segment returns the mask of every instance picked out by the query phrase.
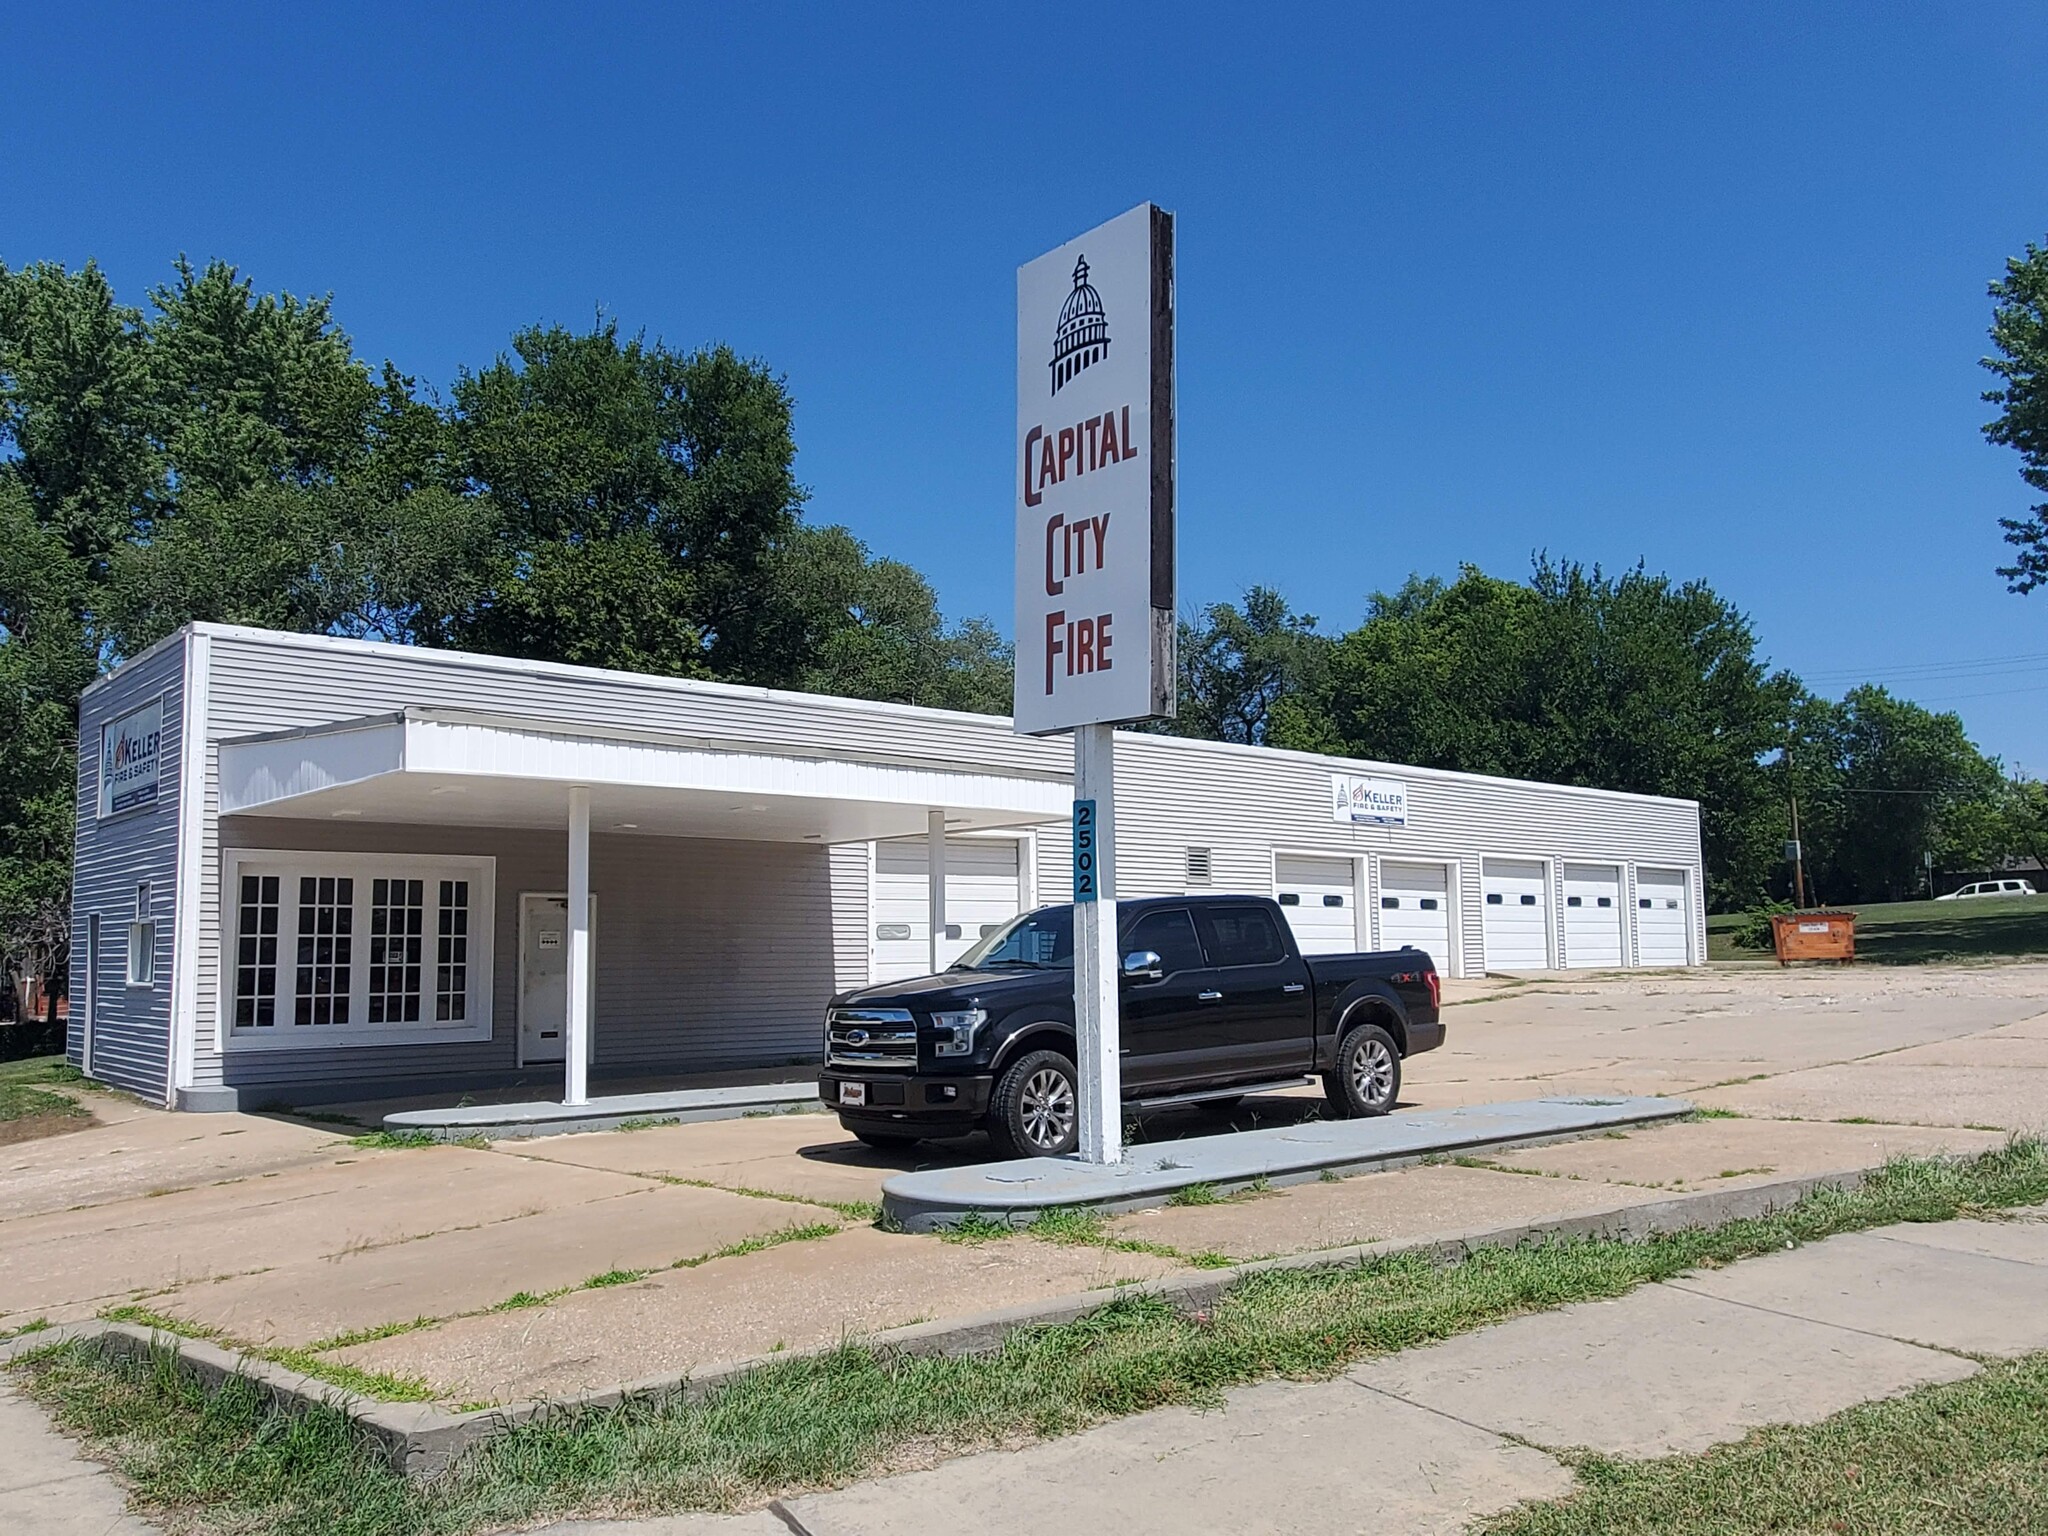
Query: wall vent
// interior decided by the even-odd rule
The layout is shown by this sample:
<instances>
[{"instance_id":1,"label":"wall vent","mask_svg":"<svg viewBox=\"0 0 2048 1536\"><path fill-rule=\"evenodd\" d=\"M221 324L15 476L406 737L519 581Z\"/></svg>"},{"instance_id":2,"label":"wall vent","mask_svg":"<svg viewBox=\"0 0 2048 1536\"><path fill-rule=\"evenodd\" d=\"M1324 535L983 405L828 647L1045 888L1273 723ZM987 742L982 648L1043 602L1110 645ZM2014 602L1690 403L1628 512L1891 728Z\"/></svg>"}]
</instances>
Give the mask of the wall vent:
<instances>
[{"instance_id":1,"label":"wall vent","mask_svg":"<svg viewBox=\"0 0 2048 1536\"><path fill-rule=\"evenodd\" d=\"M1207 847L1188 847L1185 856L1185 883L1191 887L1209 887L1212 883L1212 872L1211 849Z\"/></svg>"}]
</instances>

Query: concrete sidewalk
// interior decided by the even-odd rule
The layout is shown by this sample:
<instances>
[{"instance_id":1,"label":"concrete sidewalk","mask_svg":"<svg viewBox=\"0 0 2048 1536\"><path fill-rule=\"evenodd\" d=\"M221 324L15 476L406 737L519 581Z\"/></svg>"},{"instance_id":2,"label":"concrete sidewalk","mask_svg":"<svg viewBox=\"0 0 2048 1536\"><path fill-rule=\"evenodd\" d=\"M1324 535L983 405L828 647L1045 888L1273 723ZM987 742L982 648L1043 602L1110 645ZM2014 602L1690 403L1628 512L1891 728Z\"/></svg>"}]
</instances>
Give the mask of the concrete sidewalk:
<instances>
[{"instance_id":1,"label":"concrete sidewalk","mask_svg":"<svg viewBox=\"0 0 2048 1536\"><path fill-rule=\"evenodd\" d=\"M1229 1392L1220 1411L1161 1409L1018 1450L985 1453L740 1515L553 1524L548 1536L818 1536L1042 1536L1049 1524L1108 1523L1123 1536L1181 1536L1190 1531L1451 1533L1522 1500L1563 1496L1573 1483L1557 1452L1583 1447L1632 1458L1700 1451L1766 1424L1812 1422L1855 1404L1973 1375L1981 1358L2048 1350L2048 1207L2002 1219L1881 1228L1641 1288L1621 1298L1536 1313L1427 1347L1364 1362L1329 1382L1270 1381ZM125 1511L119 1486L0 1382L0 1503L11 1536L151 1536L155 1528Z\"/></svg>"},{"instance_id":2,"label":"concrete sidewalk","mask_svg":"<svg viewBox=\"0 0 2048 1536\"><path fill-rule=\"evenodd\" d=\"M811 1536L1029 1536L1085 1522L1131 1536L1184 1536L1189 1531L1451 1533L1521 1500L1562 1496L1573 1480L1554 1452L1582 1446L1632 1458L1702 1450L1766 1424L1815 1421L1857 1403L1975 1374L1977 1357L2048 1350L2048 1210L2037 1208L2012 1221L1958 1221L1861 1233L1640 1289L1622 1298L1530 1315L1428 1347L1364 1363L1327 1383L1270 1382L1230 1392L1220 1412L1162 1409L1019 1450L987 1453L781 1505L784 1527ZM549 1526L550 1536L756 1536L779 1528L761 1514Z\"/></svg>"}]
</instances>

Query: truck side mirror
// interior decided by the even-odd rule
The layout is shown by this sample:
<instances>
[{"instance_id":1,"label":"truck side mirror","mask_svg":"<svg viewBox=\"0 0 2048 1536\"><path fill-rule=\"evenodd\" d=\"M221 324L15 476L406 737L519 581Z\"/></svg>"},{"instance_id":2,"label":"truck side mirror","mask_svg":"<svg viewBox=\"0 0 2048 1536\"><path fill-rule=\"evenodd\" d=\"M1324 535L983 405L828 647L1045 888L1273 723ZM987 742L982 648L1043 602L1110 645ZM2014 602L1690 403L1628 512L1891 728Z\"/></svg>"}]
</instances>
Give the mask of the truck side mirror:
<instances>
[{"instance_id":1,"label":"truck side mirror","mask_svg":"<svg viewBox=\"0 0 2048 1536\"><path fill-rule=\"evenodd\" d=\"M1163 978L1163 963L1160 955L1152 951L1132 951L1123 956L1122 973L1126 979L1157 980Z\"/></svg>"}]
</instances>

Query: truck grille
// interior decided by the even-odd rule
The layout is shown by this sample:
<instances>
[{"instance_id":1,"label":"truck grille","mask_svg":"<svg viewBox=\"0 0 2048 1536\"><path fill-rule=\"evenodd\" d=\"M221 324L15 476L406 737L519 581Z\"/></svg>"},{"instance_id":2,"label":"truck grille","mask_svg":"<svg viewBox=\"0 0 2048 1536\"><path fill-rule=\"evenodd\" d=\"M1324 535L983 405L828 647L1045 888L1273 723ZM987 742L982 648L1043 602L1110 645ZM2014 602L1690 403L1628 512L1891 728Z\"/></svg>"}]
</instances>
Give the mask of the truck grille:
<instances>
[{"instance_id":1,"label":"truck grille","mask_svg":"<svg viewBox=\"0 0 2048 1536\"><path fill-rule=\"evenodd\" d=\"M917 1031L911 1012L898 1009L833 1009L827 1019L827 1060L830 1065L851 1067L914 1070L917 1060Z\"/></svg>"}]
</instances>

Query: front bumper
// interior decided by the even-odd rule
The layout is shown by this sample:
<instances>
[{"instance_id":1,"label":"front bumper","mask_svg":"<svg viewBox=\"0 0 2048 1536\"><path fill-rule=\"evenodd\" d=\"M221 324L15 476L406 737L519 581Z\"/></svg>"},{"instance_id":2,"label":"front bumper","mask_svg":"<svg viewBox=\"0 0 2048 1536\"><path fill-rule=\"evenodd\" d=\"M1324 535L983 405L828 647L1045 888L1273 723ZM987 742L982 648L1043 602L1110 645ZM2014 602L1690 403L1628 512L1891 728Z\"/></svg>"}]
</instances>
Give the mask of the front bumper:
<instances>
[{"instance_id":1,"label":"front bumper","mask_svg":"<svg viewBox=\"0 0 2048 1536\"><path fill-rule=\"evenodd\" d=\"M918 1075L833 1068L820 1073L818 1098L850 1127L871 1127L877 1129L915 1129L927 1134L966 1133L977 1128L986 1116L992 1094L992 1075ZM864 1104L846 1104L843 1088L848 1083L864 1088Z\"/></svg>"}]
</instances>

